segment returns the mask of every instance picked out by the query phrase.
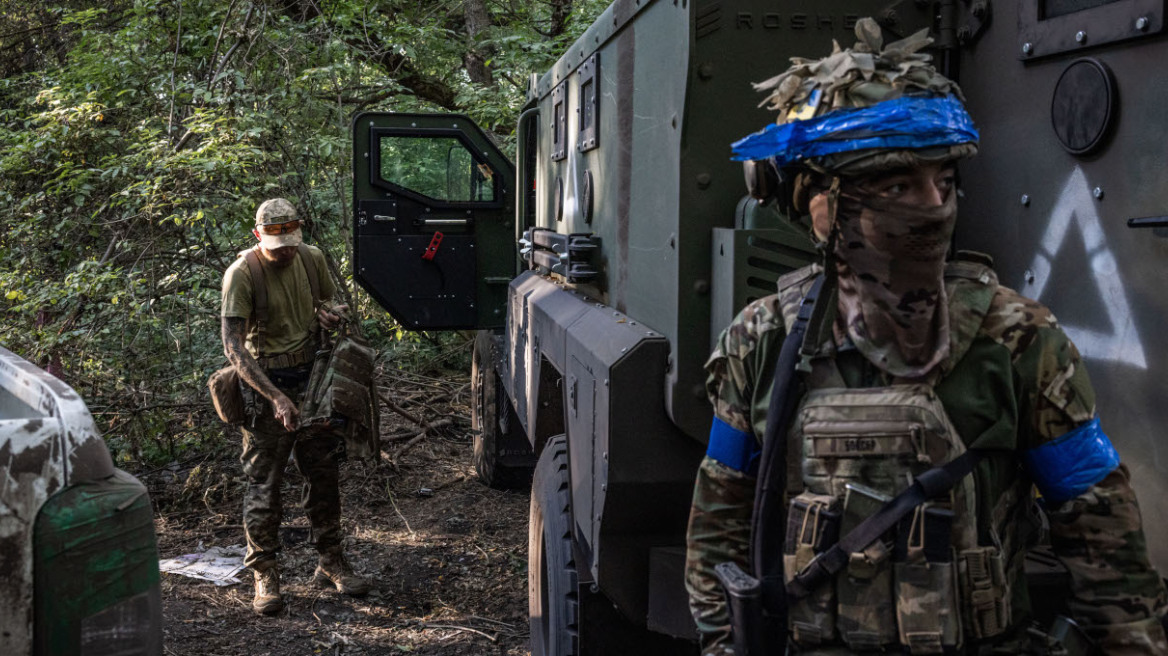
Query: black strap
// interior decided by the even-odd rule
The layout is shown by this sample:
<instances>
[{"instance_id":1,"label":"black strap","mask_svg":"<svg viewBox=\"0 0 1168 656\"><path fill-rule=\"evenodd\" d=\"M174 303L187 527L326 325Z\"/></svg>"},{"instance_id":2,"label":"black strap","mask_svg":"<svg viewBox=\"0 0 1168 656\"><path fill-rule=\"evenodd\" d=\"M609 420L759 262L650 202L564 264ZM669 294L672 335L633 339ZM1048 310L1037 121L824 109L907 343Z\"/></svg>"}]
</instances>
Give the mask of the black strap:
<instances>
[{"instance_id":1,"label":"black strap","mask_svg":"<svg viewBox=\"0 0 1168 656\"><path fill-rule=\"evenodd\" d=\"M776 638L785 634L787 618L786 597L783 593L783 563L780 557L785 533L785 503L787 444L785 432L792 419L798 399L796 369L806 330L824 281L822 274L817 277L800 305L796 319L782 346L776 366L768 411L751 525L751 555L754 574L762 583L763 631ZM773 644L785 645L785 637Z\"/></svg>"},{"instance_id":2,"label":"black strap","mask_svg":"<svg viewBox=\"0 0 1168 656\"><path fill-rule=\"evenodd\" d=\"M258 246L247 251L244 256L250 272L253 290L253 311L256 322L256 339L254 344L258 354L262 357L268 318L268 299L265 275L257 251Z\"/></svg>"},{"instance_id":3,"label":"black strap","mask_svg":"<svg viewBox=\"0 0 1168 656\"><path fill-rule=\"evenodd\" d=\"M849 554L862 551L892 528L911 511L927 500L946 494L959 482L971 473L983 454L980 450L969 450L944 465L932 468L916 477L914 483L880 508L877 512L864 520L828 550L820 554L786 584L787 595L790 601L801 599L809 595L820 585L842 570L849 563Z\"/></svg>"},{"instance_id":4,"label":"black strap","mask_svg":"<svg viewBox=\"0 0 1168 656\"><path fill-rule=\"evenodd\" d=\"M305 268L310 287L314 309L321 303L320 292L320 284L319 273L311 255L311 252L307 244L302 243L298 245L298 254L302 263Z\"/></svg>"}]
</instances>

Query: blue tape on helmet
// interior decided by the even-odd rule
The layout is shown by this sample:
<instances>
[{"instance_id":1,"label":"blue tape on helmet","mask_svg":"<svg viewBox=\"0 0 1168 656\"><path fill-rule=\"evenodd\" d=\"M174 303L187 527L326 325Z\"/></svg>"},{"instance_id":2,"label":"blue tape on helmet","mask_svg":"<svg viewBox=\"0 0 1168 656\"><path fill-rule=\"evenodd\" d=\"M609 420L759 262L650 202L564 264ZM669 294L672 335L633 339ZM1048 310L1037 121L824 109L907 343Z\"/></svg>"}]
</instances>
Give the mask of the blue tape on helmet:
<instances>
[{"instance_id":1,"label":"blue tape on helmet","mask_svg":"<svg viewBox=\"0 0 1168 656\"><path fill-rule=\"evenodd\" d=\"M734 428L724 421L715 417L711 428L707 452L708 457L734 470L752 475L757 473L761 448L752 434Z\"/></svg>"},{"instance_id":2,"label":"blue tape on helmet","mask_svg":"<svg viewBox=\"0 0 1168 656\"><path fill-rule=\"evenodd\" d=\"M1106 434L1102 431L1098 418L1095 418L1051 442L1027 451L1023 455L1024 465L1037 487L1049 504L1059 504L1082 494L1105 477L1120 464L1119 456Z\"/></svg>"},{"instance_id":3,"label":"blue tape on helmet","mask_svg":"<svg viewBox=\"0 0 1168 656\"><path fill-rule=\"evenodd\" d=\"M782 167L810 158L865 149L915 149L978 142L979 135L963 105L955 96L940 97L904 96L861 109L840 109L812 119L771 125L732 144L734 161L774 159L777 166Z\"/></svg>"}]
</instances>

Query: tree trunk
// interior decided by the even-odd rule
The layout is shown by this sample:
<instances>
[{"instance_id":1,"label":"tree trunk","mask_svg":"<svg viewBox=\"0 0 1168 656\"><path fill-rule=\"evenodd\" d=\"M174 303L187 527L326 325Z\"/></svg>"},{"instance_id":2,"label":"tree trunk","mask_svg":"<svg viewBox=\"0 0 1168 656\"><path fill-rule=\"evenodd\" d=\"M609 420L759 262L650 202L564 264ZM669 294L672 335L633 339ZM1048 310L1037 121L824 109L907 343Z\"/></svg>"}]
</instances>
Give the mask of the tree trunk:
<instances>
[{"instance_id":1,"label":"tree trunk","mask_svg":"<svg viewBox=\"0 0 1168 656\"><path fill-rule=\"evenodd\" d=\"M493 48L477 48L477 42L484 31L489 27L490 23L484 0L464 0L464 14L470 45L468 50L464 57L464 62L471 82L490 86L494 86L494 79L487 62L493 53Z\"/></svg>"},{"instance_id":2,"label":"tree trunk","mask_svg":"<svg viewBox=\"0 0 1168 656\"><path fill-rule=\"evenodd\" d=\"M572 9L573 0L551 0L551 24L549 32L549 37L556 37L562 35L566 29L566 23Z\"/></svg>"}]
</instances>

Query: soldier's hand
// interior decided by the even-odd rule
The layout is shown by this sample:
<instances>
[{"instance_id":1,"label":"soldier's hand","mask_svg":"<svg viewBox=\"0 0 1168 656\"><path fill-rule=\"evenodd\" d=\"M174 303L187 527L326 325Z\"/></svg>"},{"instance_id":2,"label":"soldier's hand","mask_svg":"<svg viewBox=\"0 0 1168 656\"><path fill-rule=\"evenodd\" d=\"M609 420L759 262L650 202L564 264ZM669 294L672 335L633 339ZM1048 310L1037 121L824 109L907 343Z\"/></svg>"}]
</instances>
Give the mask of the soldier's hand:
<instances>
[{"instance_id":1,"label":"soldier's hand","mask_svg":"<svg viewBox=\"0 0 1168 656\"><path fill-rule=\"evenodd\" d=\"M340 323L343 317L344 313L347 313L349 309L348 305L343 304L328 308L323 307L318 310L318 320L322 328L326 330L334 330Z\"/></svg>"},{"instance_id":2,"label":"soldier's hand","mask_svg":"<svg viewBox=\"0 0 1168 656\"><path fill-rule=\"evenodd\" d=\"M294 403L285 395L282 394L274 400L274 414L276 419L282 423L286 430L290 432L296 430L299 425L299 412Z\"/></svg>"}]
</instances>

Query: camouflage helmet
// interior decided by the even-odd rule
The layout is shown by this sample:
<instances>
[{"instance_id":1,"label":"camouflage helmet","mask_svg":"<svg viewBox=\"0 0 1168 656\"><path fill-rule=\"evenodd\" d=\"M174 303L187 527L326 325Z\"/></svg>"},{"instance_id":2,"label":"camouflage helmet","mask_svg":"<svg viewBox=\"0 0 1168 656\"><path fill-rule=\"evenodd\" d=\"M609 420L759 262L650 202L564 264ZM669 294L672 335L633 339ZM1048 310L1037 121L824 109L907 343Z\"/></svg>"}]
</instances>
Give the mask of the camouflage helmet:
<instances>
[{"instance_id":1,"label":"camouflage helmet","mask_svg":"<svg viewBox=\"0 0 1168 656\"><path fill-rule=\"evenodd\" d=\"M820 60L792 58L789 70L754 86L756 90L770 93L760 105L779 112L776 124L734 143L735 160L758 160L770 158L778 168L797 164L819 172L849 177L931 161L948 161L973 156L977 151L977 134L962 105L964 98L958 86L933 68L929 54L918 52L932 42L925 29L885 47L879 26L872 18L863 18L856 23L857 44L844 50L835 42L832 54ZM849 124L849 118L865 115L852 110L866 110L878 107L877 111L898 109L903 117L920 116L923 108L937 119L932 126L956 127L944 138L912 139L913 123L898 132L899 139L873 139L868 125ZM808 141L767 142L763 137L783 132L820 130L813 136L832 143L832 153L808 156L798 144L809 145Z\"/></svg>"},{"instance_id":2,"label":"camouflage helmet","mask_svg":"<svg viewBox=\"0 0 1168 656\"><path fill-rule=\"evenodd\" d=\"M297 213L295 207L287 200L283 198L275 198L264 201L257 209L255 219L256 226L281 224L297 220Z\"/></svg>"}]
</instances>

